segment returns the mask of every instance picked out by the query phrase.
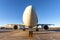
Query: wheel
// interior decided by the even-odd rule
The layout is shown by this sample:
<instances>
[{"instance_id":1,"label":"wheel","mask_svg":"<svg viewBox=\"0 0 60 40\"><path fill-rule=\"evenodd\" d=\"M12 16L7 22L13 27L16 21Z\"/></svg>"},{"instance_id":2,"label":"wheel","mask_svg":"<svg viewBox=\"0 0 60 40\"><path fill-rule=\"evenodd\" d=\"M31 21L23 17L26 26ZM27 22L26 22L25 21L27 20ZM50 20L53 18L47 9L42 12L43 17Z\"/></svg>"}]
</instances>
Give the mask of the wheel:
<instances>
[{"instance_id":1,"label":"wheel","mask_svg":"<svg viewBox=\"0 0 60 40\"><path fill-rule=\"evenodd\" d=\"M23 31L26 31L26 29L23 29Z\"/></svg>"}]
</instances>

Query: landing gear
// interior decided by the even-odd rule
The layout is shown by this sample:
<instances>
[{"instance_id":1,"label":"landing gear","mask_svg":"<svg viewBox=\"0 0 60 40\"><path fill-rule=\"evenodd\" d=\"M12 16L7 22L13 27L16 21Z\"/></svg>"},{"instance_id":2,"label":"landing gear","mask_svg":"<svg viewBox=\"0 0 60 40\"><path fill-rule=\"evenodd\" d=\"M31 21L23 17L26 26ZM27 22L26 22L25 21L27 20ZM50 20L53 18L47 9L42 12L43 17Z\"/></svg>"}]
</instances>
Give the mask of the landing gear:
<instances>
[{"instance_id":1,"label":"landing gear","mask_svg":"<svg viewBox=\"0 0 60 40\"><path fill-rule=\"evenodd\" d=\"M26 29L23 29L23 31L26 31Z\"/></svg>"},{"instance_id":2,"label":"landing gear","mask_svg":"<svg viewBox=\"0 0 60 40\"><path fill-rule=\"evenodd\" d=\"M38 27L37 29L36 27L36 31L39 31Z\"/></svg>"},{"instance_id":3,"label":"landing gear","mask_svg":"<svg viewBox=\"0 0 60 40\"><path fill-rule=\"evenodd\" d=\"M32 38L33 36L33 32L32 27L29 27L29 37Z\"/></svg>"},{"instance_id":4,"label":"landing gear","mask_svg":"<svg viewBox=\"0 0 60 40\"><path fill-rule=\"evenodd\" d=\"M38 26L40 25L37 25L36 30L37 31L39 31Z\"/></svg>"},{"instance_id":5,"label":"landing gear","mask_svg":"<svg viewBox=\"0 0 60 40\"><path fill-rule=\"evenodd\" d=\"M30 38L33 37L33 31L29 31L29 36Z\"/></svg>"},{"instance_id":6,"label":"landing gear","mask_svg":"<svg viewBox=\"0 0 60 40\"><path fill-rule=\"evenodd\" d=\"M25 26L23 26L23 31L26 31Z\"/></svg>"}]
</instances>

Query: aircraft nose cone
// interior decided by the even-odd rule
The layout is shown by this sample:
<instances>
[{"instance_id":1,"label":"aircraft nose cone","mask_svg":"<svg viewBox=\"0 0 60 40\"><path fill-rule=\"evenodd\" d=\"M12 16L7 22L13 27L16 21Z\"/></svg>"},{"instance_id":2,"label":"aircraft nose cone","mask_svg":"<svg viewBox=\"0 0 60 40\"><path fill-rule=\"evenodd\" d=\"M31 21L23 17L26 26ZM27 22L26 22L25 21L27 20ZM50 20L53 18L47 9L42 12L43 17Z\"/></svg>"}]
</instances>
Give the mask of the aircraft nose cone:
<instances>
[{"instance_id":1,"label":"aircraft nose cone","mask_svg":"<svg viewBox=\"0 0 60 40\"><path fill-rule=\"evenodd\" d=\"M29 5L28 8L32 9L32 5Z\"/></svg>"},{"instance_id":2,"label":"aircraft nose cone","mask_svg":"<svg viewBox=\"0 0 60 40\"><path fill-rule=\"evenodd\" d=\"M30 6L27 6L25 10L23 15L23 19L24 25L29 26L33 26L37 25L37 21L38 23L37 19L38 21L36 13L32 6L33 5L28 5Z\"/></svg>"}]
</instances>

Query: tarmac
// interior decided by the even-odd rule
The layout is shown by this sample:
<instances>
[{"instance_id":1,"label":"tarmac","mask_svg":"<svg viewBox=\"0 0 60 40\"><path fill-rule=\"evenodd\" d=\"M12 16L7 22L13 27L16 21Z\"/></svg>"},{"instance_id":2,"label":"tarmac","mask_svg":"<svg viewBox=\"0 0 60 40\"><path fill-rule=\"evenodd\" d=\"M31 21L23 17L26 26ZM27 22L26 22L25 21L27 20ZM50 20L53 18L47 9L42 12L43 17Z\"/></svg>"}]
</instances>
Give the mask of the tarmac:
<instances>
[{"instance_id":1,"label":"tarmac","mask_svg":"<svg viewBox=\"0 0 60 40\"><path fill-rule=\"evenodd\" d=\"M0 29L0 40L60 40L60 32L52 31L41 31L43 30L39 31L41 30L37 31L33 31L33 37L31 38L28 37L28 30L25 31L21 30L13 30L7 29L9 30L5 29Z\"/></svg>"}]
</instances>

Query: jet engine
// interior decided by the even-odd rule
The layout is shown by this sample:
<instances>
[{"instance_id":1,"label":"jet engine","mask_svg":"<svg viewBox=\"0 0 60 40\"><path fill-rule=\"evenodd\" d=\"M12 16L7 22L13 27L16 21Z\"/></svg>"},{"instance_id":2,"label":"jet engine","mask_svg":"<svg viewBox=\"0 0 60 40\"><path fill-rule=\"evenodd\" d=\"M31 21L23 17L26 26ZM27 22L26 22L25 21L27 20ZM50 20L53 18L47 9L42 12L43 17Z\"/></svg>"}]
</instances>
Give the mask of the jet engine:
<instances>
[{"instance_id":1,"label":"jet engine","mask_svg":"<svg viewBox=\"0 0 60 40\"><path fill-rule=\"evenodd\" d=\"M48 25L44 25L44 29L47 30L49 29Z\"/></svg>"},{"instance_id":2,"label":"jet engine","mask_svg":"<svg viewBox=\"0 0 60 40\"><path fill-rule=\"evenodd\" d=\"M18 26L16 25L14 25L14 29L17 30L18 28Z\"/></svg>"}]
</instances>

